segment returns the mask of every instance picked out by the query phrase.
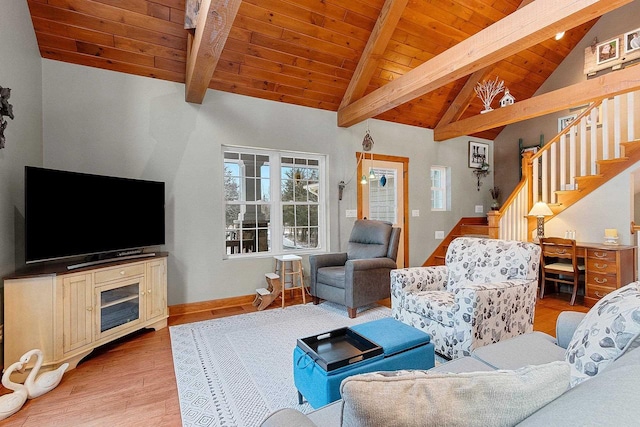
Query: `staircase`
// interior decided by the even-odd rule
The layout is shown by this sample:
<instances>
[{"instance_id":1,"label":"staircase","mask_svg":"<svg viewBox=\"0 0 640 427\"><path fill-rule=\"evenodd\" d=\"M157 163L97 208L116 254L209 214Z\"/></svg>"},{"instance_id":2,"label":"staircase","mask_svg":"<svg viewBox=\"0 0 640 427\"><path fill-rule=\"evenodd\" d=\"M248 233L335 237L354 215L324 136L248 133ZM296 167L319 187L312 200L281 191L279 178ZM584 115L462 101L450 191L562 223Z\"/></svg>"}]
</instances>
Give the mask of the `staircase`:
<instances>
[{"instance_id":1,"label":"staircase","mask_svg":"<svg viewBox=\"0 0 640 427\"><path fill-rule=\"evenodd\" d=\"M527 215L534 203L540 201L547 202L555 216L586 196L612 178L640 160L640 140L634 131L640 124L640 91L635 90L621 93L611 98L597 100L591 103L574 121L534 154L530 152L524 153L522 163L523 177L500 210L489 212L487 224L481 224L482 218L463 218L423 265L442 265L449 242L460 235L479 235L510 240L531 241L536 225L536 219Z\"/></svg>"},{"instance_id":2,"label":"staircase","mask_svg":"<svg viewBox=\"0 0 640 427\"><path fill-rule=\"evenodd\" d=\"M467 217L461 219L453 228L427 260L423 264L423 266L445 265L445 257L448 246L452 240L458 237L464 236L485 237L489 237L489 229L487 217Z\"/></svg>"},{"instance_id":3,"label":"staircase","mask_svg":"<svg viewBox=\"0 0 640 427\"><path fill-rule=\"evenodd\" d=\"M640 125L640 91L631 91L594 102L567 127L535 154L525 153L523 160L523 178L502 208L488 221L496 231L491 237L514 240L531 240L532 233L535 228L535 218L526 217L534 202L543 201L548 204L555 216L569 207L621 172L640 160L640 143L634 129Z\"/></svg>"}]
</instances>

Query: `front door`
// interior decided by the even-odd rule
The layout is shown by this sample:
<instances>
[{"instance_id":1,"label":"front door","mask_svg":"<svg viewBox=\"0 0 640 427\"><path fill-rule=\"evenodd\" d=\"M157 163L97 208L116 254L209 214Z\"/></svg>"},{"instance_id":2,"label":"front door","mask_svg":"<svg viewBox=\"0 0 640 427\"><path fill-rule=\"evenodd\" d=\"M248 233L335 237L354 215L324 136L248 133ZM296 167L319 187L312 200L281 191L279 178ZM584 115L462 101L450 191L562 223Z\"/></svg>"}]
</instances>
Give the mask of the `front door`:
<instances>
[{"instance_id":1,"label":"front door","mask_svg":"<svg viewBox=\"0 0 640 427\"><path fill-rule=\"evenodd\" d=\"M408 202L408 158L402 157L379 155L371 155L367 153L364 160L358 165L358 178L364 174L367 179L367 184L358 184L358 218L378 220L391 222L393 226L401 229L400 241L397 259L398 269L409 265L407 220ZM374 171L375 179L369 179L370 171ZM359 159L360 153L356 153Z\"/></svg>"}]
</instances>

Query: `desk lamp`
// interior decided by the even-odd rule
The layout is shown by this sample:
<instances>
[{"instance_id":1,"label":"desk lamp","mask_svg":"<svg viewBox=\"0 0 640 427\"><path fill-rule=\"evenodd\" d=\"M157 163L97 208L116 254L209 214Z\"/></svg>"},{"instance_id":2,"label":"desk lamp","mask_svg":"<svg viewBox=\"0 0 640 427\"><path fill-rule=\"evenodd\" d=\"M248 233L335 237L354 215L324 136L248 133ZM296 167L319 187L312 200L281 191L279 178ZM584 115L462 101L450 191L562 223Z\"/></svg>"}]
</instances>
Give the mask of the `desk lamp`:
<instances>
[{"instance_id":1,"label":"desk lamp","mask_svg":"<svg viewBox=\"0 0 640 427\"><path fill-rule=\"evenodd\" d=\"M553 216L553 213L549 207L545 202L540 201L536 202L528 214L528 216L533 216L537 217L537 234L536 238L539 240L544 237L544 216Z\"/></svg>"}]
</instances>

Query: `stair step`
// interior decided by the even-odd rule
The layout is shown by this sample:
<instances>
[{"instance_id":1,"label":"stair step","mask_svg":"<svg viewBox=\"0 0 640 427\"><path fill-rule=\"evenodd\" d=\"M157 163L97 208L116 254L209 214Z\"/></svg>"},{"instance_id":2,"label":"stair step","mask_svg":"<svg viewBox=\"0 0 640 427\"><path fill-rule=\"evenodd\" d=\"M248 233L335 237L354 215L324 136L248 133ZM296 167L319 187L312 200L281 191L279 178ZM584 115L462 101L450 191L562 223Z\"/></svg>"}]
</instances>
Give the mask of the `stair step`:
<instances>
[{"instance_id":1,"label":"stair step","mask_svg":"<svg viewBox=\"0 0 640 427\"><path fill-rule=\"evenodd\" d=\"M469 225L463 224L461 227L460 231L463 235L467 236L472 234L481 235L488 235L488 225L477 225L479 224Z\"/></svg>"},{"instance_id":2,"label":"stair step","mask_svg":"<svg viewBox=\"0 0 640 427\"><path fill-rule=\"evenodd\" d=\"M618 163L627 162L629 159L629 157L620 157L618 158L609 159L603 160L598 160L595 162L599 165L617 164Z\"/></svg>"}]
</instances>

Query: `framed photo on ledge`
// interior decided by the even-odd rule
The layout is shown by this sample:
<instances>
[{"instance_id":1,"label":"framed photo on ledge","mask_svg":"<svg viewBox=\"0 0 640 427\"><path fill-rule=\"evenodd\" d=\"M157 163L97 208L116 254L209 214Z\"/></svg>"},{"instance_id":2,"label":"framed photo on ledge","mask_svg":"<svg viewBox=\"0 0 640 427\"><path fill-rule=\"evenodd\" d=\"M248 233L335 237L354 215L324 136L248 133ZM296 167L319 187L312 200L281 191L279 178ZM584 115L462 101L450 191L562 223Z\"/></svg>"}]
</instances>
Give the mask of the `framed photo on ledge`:
<instances>
[{"instance_id":1,"label":"framed photo on ledge","mask_svg":"<svg viewBox=\"0 0 640 427\"><path fill-rule=\"evenodd\" d=\"M473 141L469 141L468 166L470 168L481 168L484 163L489 164L489 144L478 142Z\"/></svg>"},{"instance_id":2,"label":"framed photo on ledge","mask_svg":"<svg viewBox=\"0 0 640 427\"><path fill-rule=\"evenodd\" d=\"M610 61L614 60L619 58L619 51L620 53L619 44L619 39L615 38L599 44L596 47L596 64L598 65Z\"/></svg>"},{"instance_id":3,"label":"framed photo on ledge","mask_svg":"<svg viewBox=\"0 0 640 427\"><path fill-rule=\"evenodd\" d=\"M563 130L569 125L577 118L577 114L573 114L571 115L558 118L558 133L559 133Z\"/></svg>"},{"instance_id":4,"label":"framed photo on ledge","mask_svg":"<svg viewBox=\"0 0 640 427\"><path fill-rule=\"evenodd\" d=\"M624 38L625 54L638 50L640 50L640 27L630 32L624 34Z\"/></svg>"}]
</instances>

